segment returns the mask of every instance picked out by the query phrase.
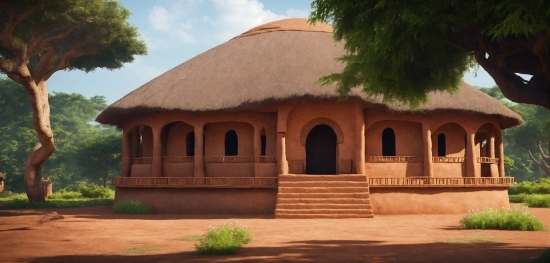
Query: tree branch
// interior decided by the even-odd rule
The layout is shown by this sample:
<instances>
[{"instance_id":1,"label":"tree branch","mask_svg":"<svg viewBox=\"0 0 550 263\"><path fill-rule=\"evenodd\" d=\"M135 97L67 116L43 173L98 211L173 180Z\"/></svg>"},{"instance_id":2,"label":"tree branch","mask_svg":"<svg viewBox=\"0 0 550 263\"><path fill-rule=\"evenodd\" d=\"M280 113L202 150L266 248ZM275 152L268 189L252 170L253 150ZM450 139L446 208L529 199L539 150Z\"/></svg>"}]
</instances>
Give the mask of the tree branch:
<instances>
[{"instance_id":1,"label":"tree branch","mask_svg":"<svg viewBox=\"0 0 550 263\"><path fill-rule=\"evenodd\" d=\"M548 175L546 176L550 176L550 167L544 160L540 161L537 160L533 155L530 150L529 148L528 151L529 156L532 160L534 162Z\"/></svg>"},{"instance_id":2,"label":"tree branch","mask_svg":"<svg viewBox=\"0 0 550 263\"><path fill-rule=\"evenodd\" d=\"M550 162L550 156L546 155L542 147L542 141L539 141L538 146L538 148L543 159L544 160Z\"/></svg>"}]
</instances>

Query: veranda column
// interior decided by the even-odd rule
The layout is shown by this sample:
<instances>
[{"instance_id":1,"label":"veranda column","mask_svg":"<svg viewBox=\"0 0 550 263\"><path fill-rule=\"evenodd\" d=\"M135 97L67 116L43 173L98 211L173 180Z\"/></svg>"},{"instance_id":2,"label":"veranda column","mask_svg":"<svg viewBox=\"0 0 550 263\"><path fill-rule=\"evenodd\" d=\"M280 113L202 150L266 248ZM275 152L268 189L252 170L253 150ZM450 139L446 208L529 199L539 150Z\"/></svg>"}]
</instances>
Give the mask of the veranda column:
<instances>
[{"instance_id":1,"label":"veranda column","mask_svg":"<svg viewBox=\"0 0 550 263\"><path fill-rule=\"evenodd\" d=\"M278 170L278 174L288 174L288 162L286 156L286 140L287 122L288 116L293 106L294 105L288 104L287 105L283 105L279 107L277 115L277 156Z\"/></svg>"},{"instance_id":2,"label":"veranda column","mask_svg":"<svg viewBox=\"0 0 550 263\"><path fill-rule=\"evenodd\" d=\"M466 159L466 172L467 170L466 176L471 177L478 177L480 176L478 172L477 165L477 160L475 148L475 133L468 133L467 138Z\"/></svg>"},{"instance_id":3,"label":"veranda column","mask_svg":"<svg viewBox=\"0 0 550 263\"><path fill-rule=\"evenodd\" d=\"M365 116L363 107L359 103L355 109L355 134L356 138L355 149L355 166L357 174L365 174Z\"/></svg>"},{"instance_id":4,"label":"veranda column","mask_svg":"<svg viewBox=\"0 0 550 263\"><path fill-rule=\"evenodd\" d=\"M130 176L131 168L131 150L130 139L131 133L126 130L127 131L123 131L122 142L122 155L121 172L120 176L124 177L128 177Z\"/></svg>"},{"instance_id":5,"label":"veranda column","mask_svg":"<svg viewBox=\"0 0 550 263\"><path fill-rule=\"evenodd\" d=\"M260 158L261 154L261 128L257 126L254 126L254 162L254 176L259 176L259 168L257 163L256 163L259 156Z\"/></svg>"},{"instance_id":6,"label":"veranda column","mask_svg":"<svg viewBox=\"0 0 550 263\"><path fill-rule=\"evenodd\" d=\"M495 133L492 131L491 130L488 134L489 138L487 144L488 142L488 148L489 152L488 154L489 158L495 158ZM489 164L491 178L492 177L498 177L498 164L496 165L492 163Z\"/></svg>"},{"instance_id":7,"label":"veranda column","mask_svg":"<svg viewBox=\"0 0 550 263\"><path fill-rule=\"evenodd\" d=\"M162 175L162 166L161 145L161 130L157 128L156 128L152 130L153 134L153 150L152 171L152 176L155 177L161 177Z\"/></svg>"},{"instance_id":8,"label":"veranda column","mask_svg":"<svg viewBox=\"0 0 550 263\"><path fill-rule=\"evenodd\" d=\"M423 175L426 177L433 177L433 170L432 149L432 145L431 132L430 127L426 124L422 124L423 143L424 147L423 156Z\"/></svg>"},{"instance_id":9,"label":"veranda column","mask_svg":"<svg viewBox=\"0 0 550 263\"><path fill-rule=\"evenodd\" d=\"M203 153L204 145L204 124L198 124L194 126L195 142L194 166L194 177L204 177L205 175L204 160L204 151Z\"/></svg>"},{"instance_id":10,"label":"veranda column","mask_svg":"<svg viewBox=\"0 0 550 263\"><path fill-rule=\"evenodd\" d=\"M502 134L500 130L497 130L497 131L495 135L495 142L496 158L498 158L498 175L499 177L503 177L505 176L504 157L504 149L503 145Z\"/></svg>"}]
</instances>

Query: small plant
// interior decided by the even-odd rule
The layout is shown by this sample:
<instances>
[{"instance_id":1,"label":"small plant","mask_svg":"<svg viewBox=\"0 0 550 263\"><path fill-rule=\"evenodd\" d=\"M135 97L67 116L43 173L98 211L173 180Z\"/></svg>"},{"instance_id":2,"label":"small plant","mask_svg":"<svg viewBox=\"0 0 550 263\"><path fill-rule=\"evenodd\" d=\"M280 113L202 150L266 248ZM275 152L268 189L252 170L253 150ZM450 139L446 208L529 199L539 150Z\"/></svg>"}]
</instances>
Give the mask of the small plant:
<instances>
[{"instance_id":1,"label":"small plant","mask_svg":"<svg viewBox=\"0 0 550 263\"><path fill-rule=\"evenodd\" d=\"M60 189L62 190L56 191L47 199L52 200L67 200L82 199L83 197L81 193L76 191L69 191L64 189Z\"/></svg>"},{"instance_id":2,"label":"small plant","mask_svg":"<svg viewBox=\"0 0 550 263\"><path fill-rule=\"evenodd\" d=\"M202 254L219 255L224 255L235 254L239 247L252 241L252 233L249 228L236 222L234 223L224 223L223 225L215 227L210 227L207 233L200 238L199 243L195 245L196 251Z\"/></svg>"},{"instance_id":3,"label":"small plant","mask_svg":"<svg viewBox=\"0 0 550 263\"><path fill-rule=\"evenodd\" d=\"M177 240L182 241L198 241L203 237L201 236L192 235L188 236L185 236L177 239Z\"/></svg>"},{"instance_id":4,"label":"small plant","mask_svg":"<svg viewBox=\"0 0 550 263\"><path fill-rule=\"evenodd\" d=\"M114 196L114 191L106 187L93 184L84 184L79 186L79 191L82 195L83 197L90 198L109 198Z\"/></svg>"},{"instance_id":5,"label":"small plant","mask_svg":"<svg viewBox=\"0 0 550 263\"><path fill-rule=\"evenodd\" d=\"M113 213L128 214L152 214L153 212L153 208L147 205L143 204L138 200L132 200L128 201L123 201L116 203L113 207Z\"/></svg>"},{"instance_id":6,"label":"small plant","mask_svg":"<svg viewBox=\"0 0 550 263\"><path fill-rule=\"evenodd\" d=\"M152 246L148 247L136 247L125 249L124 248L123 253L140 253L156 251L160 249L162 247L160 246Z\"/></svg>"},{"instance_id":7,"label":"small plant","mask_svg":"<svg viewBox=\"0 0 550 263\"><path fill-rule=\"evenodd\" d=\"M462 227L469 229L491 229L514 230L528 230L532 231L541 230L544 228L542 221L534 217L525 206L518 206L511 208L506 208L497 210L493 210L489 208L485 208L481 210L471 211L459 221Z\"/></svg>"}]
</instances>

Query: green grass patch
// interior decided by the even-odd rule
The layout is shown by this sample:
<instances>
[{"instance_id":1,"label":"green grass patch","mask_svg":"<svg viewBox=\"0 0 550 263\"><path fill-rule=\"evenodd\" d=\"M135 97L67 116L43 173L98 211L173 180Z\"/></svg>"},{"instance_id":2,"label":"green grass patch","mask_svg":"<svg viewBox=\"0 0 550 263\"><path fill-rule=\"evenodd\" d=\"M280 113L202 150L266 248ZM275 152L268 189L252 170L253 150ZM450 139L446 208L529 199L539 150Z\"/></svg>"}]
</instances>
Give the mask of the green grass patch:
<instances>
[{"instance_id":1,"label":"green grass patch","mask_svg":"<svg viewBox=\"0 0 550 263\"><path fill-rule=\"evenodd\" d=\"M507 239L503 238L497 238L479 237L475 237L473 238L453 238L444 240L441 242L448 243L478 243L493 242L497 242L502 241Z\"/></svg>"},{"instance_id":2,"label":"green grass patch","mask_svg":"<svg viewBox=\"0 0 550 263\"><path fill-rule=\"evenodd\" d=\"M189 236L185 236L177 239L177 240L182 241L199 241L202 237L203 236L191 235Z\"/></svg>"},{"instance_id":3,"label":"green grass patch","mask_svg":"<svg viewBox=\"0 0 550 263\"><path fill-rule=\"evenodd\" d=\"M113 213L126 214L152 214L154 209L150 206L143 204L138 200L131 200L129 201L122 201L115 204L114 203L113 209Z\"/></svg>"},{"instance_id":4,"label":"green grass patch","mask_svg":"<svg viewBox=\"0 0 550 263\"><path fill-rule=\"evenodd\" d=\"M207 233L200 238L199 243L195 245L195 248L198 253L213 255L224 255L235 254L240 247L244 244L246 244L252 241L252 233L249 228L236 222L234 223L225 223L220 226L210 227Z\"/></svg>"},{"instance_id":5,"label":"green grass patch","mask_svg":"<svg viewBox=\"0 0 550 263\"><path fill-rule=\"evenodd\" d=\"M147 247L136 247L125 249L124 248L123 253L142 253L156 251L160 249L162 247L160 246L151 246Z\"/></svg>"},{"instance_id":6,"label":"green grass patch","mask_svg":"<svg viewBox=\"0 0 550 263\"><path fill-rule=\"evenodd\" d=\"M495 210L488 208L471 211L459 221L461 226L468 229L489 229L512 230L527 230L532 231L543 230L544 228L542 221L534 217L525 206L515 206L517 207Z\"/></svg>"},{"instance_id":7,"label":"green grass patch","mask_svg":"<svg viewBox=\"0 0 550 263\"><path fill-rule=\"evenodd\" d=\"M27 200L13 200L0 204L0 210L25 209L41 209L64 208L70 208L89 207L98 206L113 205L114 201L113 199L75 199L73 200L48 200L44 202L30 202Z\"/></svg>"},{"instance_id":8,"label":"green grass patch","mask_svg":"<svg viewBox=\"0 0 550 263\"><path fill-rule=\"evenodd\" d=\"M550 208L550 194L520 194L516 195L509 195L509 198L510 202L515 203L525 203L530 207L541 207Z\"/></svg>"},{"instance_id":9,"label":"green grass patch","mask_svg":"<svg viewBox=\"0 0 550 263\"><path fill-rule=\"evenodd\" d=\"M550 178L542 178L535 181L525 181L518 183L514 186L509 188L507 192L511 195L526 194L550 194Z\"/></svg>"}]
</instances>

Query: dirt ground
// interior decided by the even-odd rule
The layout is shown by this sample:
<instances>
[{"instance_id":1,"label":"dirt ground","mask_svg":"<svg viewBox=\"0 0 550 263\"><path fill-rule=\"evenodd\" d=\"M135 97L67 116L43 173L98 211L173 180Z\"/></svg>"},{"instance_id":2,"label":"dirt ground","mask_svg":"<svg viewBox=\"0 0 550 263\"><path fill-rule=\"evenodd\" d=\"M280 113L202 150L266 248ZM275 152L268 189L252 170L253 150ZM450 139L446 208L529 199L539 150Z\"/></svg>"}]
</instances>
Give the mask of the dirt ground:
<instances>
[{"instance_id":1,"label":"dirt ground","mask_svg":"<svg viewBox=\"0 0 550 263\"><path fill-rule=\"evenodd\" d=\"M538 231L462 230L458 222L463 215L412 215L386 216L378 215L371 219L282 219L224 216L210 217L206 216L194 217L178 215L124 215L112 214L110 206L89 208L42 210L16 210L0 211L0 242L2 246L0 262L503 262L516 262L535 258L550 246L550 231ZM195 241L182 241L177 239L188 236L201 235L211 226L236 221L252 228L254 240L240 249L236 255L226 256L207 256L193 253ZM550 227L550 209L532 208L531 212L543 221L546 227ZM153 248L157 251L133 251L132 248ZM487 242L472 242L482 240Z\"/></svg>"}]
</instances>

